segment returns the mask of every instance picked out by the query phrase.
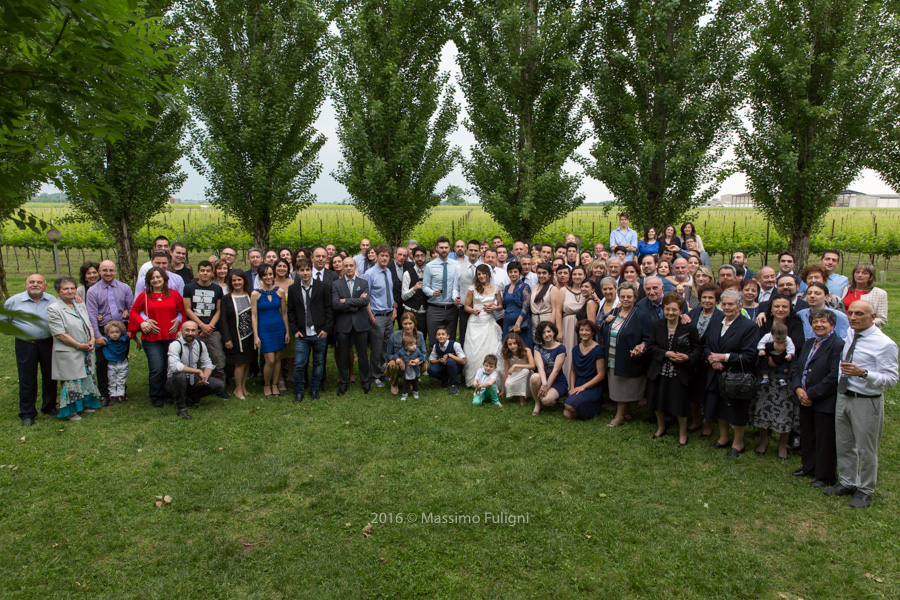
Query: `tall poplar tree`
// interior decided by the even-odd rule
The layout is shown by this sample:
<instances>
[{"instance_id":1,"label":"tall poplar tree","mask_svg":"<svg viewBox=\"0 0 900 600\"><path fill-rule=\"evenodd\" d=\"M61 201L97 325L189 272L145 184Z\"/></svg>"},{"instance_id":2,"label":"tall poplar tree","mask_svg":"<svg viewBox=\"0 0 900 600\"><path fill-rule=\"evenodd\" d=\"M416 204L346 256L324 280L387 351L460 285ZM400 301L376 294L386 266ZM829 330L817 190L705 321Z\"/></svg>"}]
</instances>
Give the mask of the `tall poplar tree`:
<instances>
[{"instance_id":1,"label":"tall poplar tree","mask_svg":"<svg viewBox=\"0 0 900 600\"><path fill-rule=\"evenodd\" d=\"M191 107L199 122L192 132L197 151L191 163L211 182L205 196L252 234L255 247L267 248L272 229L289 224L300 210L316 201L310 189L322 170L317 156L326 139L313 126L326 95L325 81L327 24L314 0L193 0L186 9L186 31L194 47L188 58L188 91Z\"/></svg>"},{"instance_id":2,"label":"tall poplar tree","mask_svg":"<svg viewBox=\"0 0 900 600\"><path fill-rule=\"evenodd\" d=\"M451 8L445 0L350 0L336 3L335 20L339 33L334 51L334 99L339 124L338 133L344 157L333 176L348 189L351 203L369 218L388 243L398 246L441 200L442 196L436 189L439 182L450 173L458 160L458 150L450 145L447 136L457 128L458 105L454 102L448 74L439 72L440 52L451 35Z\"/></svg>"},{"instance_id":3,"label":"tall poplar tree","mask_svg":"<svg viewBox=\"0 0 900 600\"><path fill-rule=\"evenodd\" d=\"M585 16L578 0L497 0L490 2L462 0L462 23L456 38L462 86L467 101L468 119L466 125L475 137L476 143L465 165L466 176L480 198L484 209L515 238L531 241L545 226L578 207L585 199L578 191L582 177L564 170L564 166L585 138L578 108L581 84L579 60L585 41Z\"/></svg>"},{"instance_id":4,"label":"tall poplar tree","mask_svg":"<svg viewBox=\"0 0 900 600\"><path fill-rule=\"evenodd\" d=\"M736 107L743 96L738 83L744 39L740 0L672 0L593 0L595 23L585 57L589 95L585 106L596 142L591 149L592 162L586 163L587 174L603 182L637 225L660 227L677 222L690 210L713 196L723 172L717 163L731 143L737 123Z\"/></svg>"},{"instance_id":5,"label":"tall poplar tree","mask_svg":"<svg viewBox=\"0 0 900 600\"><path fill-rule=\"evenodd\" d=\"M155 103L148 103L143 107L149 117L146 125L126 127L114 140L106 136L88 135L73 137L64 148L62 178L75 218L96 222L115 242L117 253L117 274L121 280L132 283L138 273L139 260L133 236L156 216L168 208L170 197L180 189L187 177L178 163L186 151L183 139L187 117L183 106L168 107ZM146 17L164 19L174 0L150 0L144 7ZM177 68L174 63L152 73L156 77L164 80L177 77ZM173 38L158 42L161 50L177 45Z\"/></svg>"},{"instance_id":6,"label":"tall poplar tree","mask_svg":"<svg viewBox=\"0 0 900 600\"><path fill-rule=\"evenodd\" d=\"M748 60L747 78L751 129L741 133L736 163L746 174L748 187L758 208L769 218L778 232L789 239L789 247L801 267L807 262L810 238L819 229L837 194L846 188L871 160L876 138L876 128L891 89L892 61L883 50L884 32L880 5L862 0L758 0L749 15L754 49Z\"/></svg>"}]
</instances>

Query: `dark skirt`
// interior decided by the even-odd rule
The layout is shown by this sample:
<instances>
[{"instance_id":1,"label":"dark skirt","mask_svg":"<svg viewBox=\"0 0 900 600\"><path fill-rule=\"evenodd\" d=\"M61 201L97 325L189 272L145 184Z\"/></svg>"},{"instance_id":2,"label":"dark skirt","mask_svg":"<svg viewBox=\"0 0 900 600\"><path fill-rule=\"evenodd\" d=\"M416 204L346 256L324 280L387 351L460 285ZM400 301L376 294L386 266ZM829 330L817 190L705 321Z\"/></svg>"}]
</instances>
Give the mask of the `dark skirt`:
<instances>
[{"instance_id":1,"label":"dark skirt","mask_svg":"<svg viewBox=\"0 0 900 600\"><path fill-rule=\"evenodd\" d=\"M666 377L660 374L656 379L648 382L648 409L655 412L667 413L677 417L686 417L690 415L690 397L688 387L684 385L678 377Z\"/></svg>"},{"instance_id":2,"label":"dark skirt","mask_svg":"<svg viewBox=\"0 0 900 600\"><path fill-rule=\"evenodd\" d=\"M733 400L729 401L719 395L718 391L707 391L704 415L707 419L714 420L720 419L725 421L734 426L746 426L749 420L750 405L750 401L737 401Z\"/></svg>"},{"instance_id":3,"label":"dark skirt","mask_svg":"<svg viewBox=\"0 0 900 600\"><path fill-rule=\"evenodd\" d=\"M237 365L250 364L256 361L257 351L253 343L253 337L250 336L242 341L243 345L243 351L239 349L238 343L234 343L231 350L225 350L226 356L226 365Z\"/></svg>"},{"instance_id":4,"label":"dark skirt","mask_svg":"<svg viewBox=\"0 0 900 600\"><path fill-rule=\"evenodd\" d=\"M586 420L594 418L600 411L602 407L602 388L598 385L579 393L568 396L565 401L565 404L573 408L576 412L578 418Z\"/></svg>"}]
</instances>

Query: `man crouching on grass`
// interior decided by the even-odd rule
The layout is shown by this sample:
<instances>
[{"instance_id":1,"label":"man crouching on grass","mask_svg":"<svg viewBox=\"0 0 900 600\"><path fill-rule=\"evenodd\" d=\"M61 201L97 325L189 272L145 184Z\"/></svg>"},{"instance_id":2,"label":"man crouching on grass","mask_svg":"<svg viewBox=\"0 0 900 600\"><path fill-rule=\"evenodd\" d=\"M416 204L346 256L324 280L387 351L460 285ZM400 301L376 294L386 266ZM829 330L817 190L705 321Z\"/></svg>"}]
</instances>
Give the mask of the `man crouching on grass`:
<instances>
[{"instance_id":1,"label":"man crouching on grass","mask_svg":"<svg viewBox=\"0 0 900 600\"><path fill-rule=\"evenodd\" d=\"M181 336L170 344L168 351L168 374L167 387L175 402L178 416L184 419L192 418L186 411L188 397L193 407L198 405L201 398L213 393L225 398L229 397L225 391L225 384L221 379L211 377L213 366L206 345L197 338L199 329L194 321L187 321L182 325Z\"/></svg>"}]
</instances>

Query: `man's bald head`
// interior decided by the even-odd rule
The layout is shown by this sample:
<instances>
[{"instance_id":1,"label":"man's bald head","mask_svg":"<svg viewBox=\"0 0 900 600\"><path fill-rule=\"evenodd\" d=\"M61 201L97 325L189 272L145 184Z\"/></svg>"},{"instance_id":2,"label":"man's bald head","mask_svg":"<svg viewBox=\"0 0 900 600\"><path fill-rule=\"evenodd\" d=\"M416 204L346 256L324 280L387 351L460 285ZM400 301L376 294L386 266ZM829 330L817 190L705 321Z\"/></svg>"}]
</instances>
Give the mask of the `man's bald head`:
<instances>
[{"instance_id":1,"label":"man's bald head","mask_svg":"<svg viewBox=\"0 0 900 600\"><path fill-rule=\"evenodd\" d=\"M856 300L850 304L847 310L847 316L851 327L857 332L865 331L871 327L875 318L875 311L871 303L865 300Z\"/></svg>"}]
</instances>

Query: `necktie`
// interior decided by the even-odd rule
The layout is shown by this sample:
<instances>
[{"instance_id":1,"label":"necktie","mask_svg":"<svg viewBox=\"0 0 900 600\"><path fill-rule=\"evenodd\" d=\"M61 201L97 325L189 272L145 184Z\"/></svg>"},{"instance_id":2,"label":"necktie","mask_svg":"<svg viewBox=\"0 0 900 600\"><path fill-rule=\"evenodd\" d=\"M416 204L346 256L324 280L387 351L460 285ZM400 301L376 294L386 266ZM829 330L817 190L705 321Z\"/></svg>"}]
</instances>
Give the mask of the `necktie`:
<instances>
[{"instance_id":1,"label":"necktie","mask_svg":"<svg viewBox=\"0 0 900 600\"><path fill-rule=\"evenodd\" d=\"M316 274L316 279L319 281L321 281L321 272L320 272Z\"/></svg>"},{"instance_id":2,"label":"necktie","mask_svg":"<svg viewBox=\"0 0 900 600\"><path fill-rule=\"evenodd\" d=\"M853 355L857 342L860 337L858 333L854 333L854 338L843 361L846 362L852 362ZM849 381L849 377L841 373L838 384L838 393L845 393L848 391Z\"/></svg>"},{"instance_id":3,"label":"necktie","mask_svg":"<svg viewBox=\"0 0 900 600\"><path fill-rule=\"evenodd\" d=\"M112 285L107 285L107 307L112 321L113 320L117 320L117 306L115 300L115 296L114 291Z\"/></svg>"},{"instance_id":4,"label":"necktie","mask_svg":"<svg viewBox=\"0 0 900 600\"><path fill-rule=\"evenodd\" d=\"M304 294L305 321L304 336L307 329L311 326L311 322L309 310L310 300L310 288L302 287Z\"/></svg>"},{"instance_id":5,"label":"necktie","mask_svg":"<svg viewBox=\"0 0 900 600\"><path fill-rule=\"evenodd\" d=\"M391 297L392 295L391 285L388 276L387 269L383 270L383 275L385 283L385 298L387 310L391 309L392 303Z\"/></svg>"},{"instance_id":6,"label":"necktie","mask_svg":"<svg viewBox=\"0 0 900 600\"><path fill-rule=\"evenodd\" d=\"M442 298L446 295L448 274L448 265L446 261L442 265L443 269L442 278L442 286L441 290Z\"/></svg>"},{"instance_id":7,"label":"necktie","mask_svg":"<svg viewBox=\"0 0 900 600\"><path fill-rule=\"evenodd\" d=\"M350 296L351 298L353 295L354 283L354 279L348 279L348 285Z\"/></svg>"}]
</instances>

